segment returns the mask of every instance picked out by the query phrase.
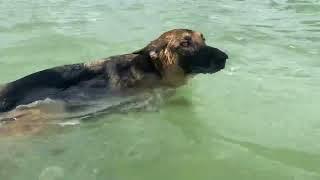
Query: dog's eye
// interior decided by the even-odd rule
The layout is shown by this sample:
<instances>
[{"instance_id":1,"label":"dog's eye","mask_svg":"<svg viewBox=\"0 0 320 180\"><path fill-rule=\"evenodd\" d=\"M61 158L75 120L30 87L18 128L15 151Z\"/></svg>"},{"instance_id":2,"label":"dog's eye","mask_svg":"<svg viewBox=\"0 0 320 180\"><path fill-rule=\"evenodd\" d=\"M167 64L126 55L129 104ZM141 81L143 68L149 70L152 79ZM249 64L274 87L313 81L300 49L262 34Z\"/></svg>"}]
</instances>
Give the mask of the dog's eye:
<instances>
[{"instance_id":1,"label":"dog's eye","mask_svg":"<svg viewBox=\"0 0 320 180\"><path fill-rule=\"evenodd\" d=\"M192 38L191 36L187 35L188 36L184 36L181 43L180 44L181 46L186 47L187 47L191 44Z\"/></svg>"},{"instance_id":2,"label":"dog's eye","mask_svg":"<svg viewBox=\"0 0 320 180\"><path fill-rule=\"evenodd\" d=\"M180 43L182 45L180 46L187 47L188 47L190 43L188 41L184 41Z\"/></svg>"}]
</instances>

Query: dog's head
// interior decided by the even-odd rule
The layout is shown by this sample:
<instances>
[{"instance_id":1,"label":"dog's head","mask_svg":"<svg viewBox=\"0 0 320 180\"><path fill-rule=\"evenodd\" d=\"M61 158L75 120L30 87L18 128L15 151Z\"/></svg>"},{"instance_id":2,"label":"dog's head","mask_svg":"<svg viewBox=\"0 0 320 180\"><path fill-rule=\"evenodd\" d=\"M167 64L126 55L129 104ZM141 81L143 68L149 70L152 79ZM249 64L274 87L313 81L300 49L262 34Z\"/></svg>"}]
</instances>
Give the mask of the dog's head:
<instances>
[{"instance_id":1,"label":"dog's head","mask_svg":"<svg viewBox=\"0 0 320 180\"><path fill-rule=\"evenodd\" d=\"M141 54L149 56L152 62L162 75L167 76L172 76L178 73L184 76L188 74L201 73L213 73L218 71L224 68L225 63L228 56L222 51L216 48L212 47L206 45L204 37L202 33L191 30L185 29L175 29L164 33L154 41L150 42L147 46L140 50L133 52L136 54Z\"/></svg>"}]
</instances>

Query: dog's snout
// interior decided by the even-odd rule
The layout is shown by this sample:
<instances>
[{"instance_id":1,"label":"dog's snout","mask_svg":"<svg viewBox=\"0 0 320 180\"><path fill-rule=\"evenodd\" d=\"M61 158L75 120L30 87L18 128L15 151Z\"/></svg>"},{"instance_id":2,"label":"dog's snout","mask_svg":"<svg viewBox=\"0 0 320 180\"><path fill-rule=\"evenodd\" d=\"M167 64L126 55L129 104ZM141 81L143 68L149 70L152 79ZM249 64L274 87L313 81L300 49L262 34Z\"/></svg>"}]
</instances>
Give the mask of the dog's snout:
<instances>
[{"instance_id":1,"label":"dog's snout","mask_svg":"<svg viewBox=\"0 0 320 180\"><path fill-rule=\"evenodd\" d=\"M225 51L219 50L217 61L218 62L216 62L220 69L224 69L225 68L226 60L228 59L228 55L224 52Z\"/></svg>"},{"instance_id":2,"label":"dog's snout","mask_svg":"<svg viewBox=\"0 0 320 180\"><path fill-rule=\"evenodd\" d=\"M216 58L220 60L224 60L230 58L228 56L224 51L217 48L215 48L216 53L215 51L216 57Z\"/></svg>"}]
</instances>

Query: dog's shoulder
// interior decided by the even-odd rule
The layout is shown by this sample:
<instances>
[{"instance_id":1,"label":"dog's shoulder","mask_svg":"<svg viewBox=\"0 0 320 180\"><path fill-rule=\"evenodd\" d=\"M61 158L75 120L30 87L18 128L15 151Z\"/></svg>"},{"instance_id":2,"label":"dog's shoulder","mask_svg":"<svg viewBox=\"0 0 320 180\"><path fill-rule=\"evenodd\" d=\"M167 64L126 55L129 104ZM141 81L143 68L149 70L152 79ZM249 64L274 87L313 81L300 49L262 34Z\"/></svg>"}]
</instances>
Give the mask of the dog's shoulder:
<instances>
[{"instance_id":1,"label":"dog's shoulder","mask_svg":"<svg viewBox=\"0 0 320 180\"><path fill-rule=\"evenodd\" d=\"M137 54L123 54L125 55L112 56L106 59L105 70L105 74L109 84L109 87L113 87L116 89L121 89L130 87L139 86L143 80L144 82L148 77L148 79L159 80L159 75L156 69L150 60L148 56Z\"/></svg>"}]
</instances>

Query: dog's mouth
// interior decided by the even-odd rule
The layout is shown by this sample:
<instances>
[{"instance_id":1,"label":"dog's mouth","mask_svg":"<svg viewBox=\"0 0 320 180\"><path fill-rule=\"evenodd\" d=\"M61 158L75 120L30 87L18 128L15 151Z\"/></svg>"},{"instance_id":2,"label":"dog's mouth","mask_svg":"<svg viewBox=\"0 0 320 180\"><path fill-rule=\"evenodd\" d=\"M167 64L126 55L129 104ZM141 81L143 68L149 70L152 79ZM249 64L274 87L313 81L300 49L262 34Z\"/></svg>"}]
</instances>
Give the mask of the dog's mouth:
<instances>
[{"instance_id":1,"label":"dog's mouth","mask_svg":"<svg viewBox=\"0 0 320 180\"><path fill-rule=\"evenodd\" d=\"M207 67L197 66L193 67L191 71L191 74L212 74L217 72L225 68L226 59L222 60L218 62L210 62L210 63Z\"/></svg>"}]
</instances>

